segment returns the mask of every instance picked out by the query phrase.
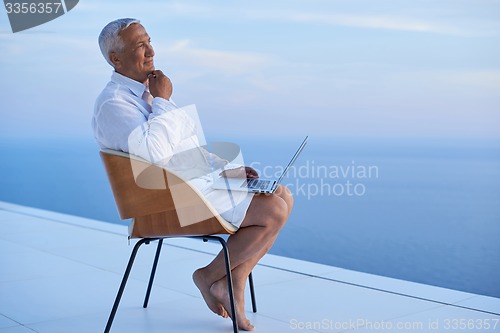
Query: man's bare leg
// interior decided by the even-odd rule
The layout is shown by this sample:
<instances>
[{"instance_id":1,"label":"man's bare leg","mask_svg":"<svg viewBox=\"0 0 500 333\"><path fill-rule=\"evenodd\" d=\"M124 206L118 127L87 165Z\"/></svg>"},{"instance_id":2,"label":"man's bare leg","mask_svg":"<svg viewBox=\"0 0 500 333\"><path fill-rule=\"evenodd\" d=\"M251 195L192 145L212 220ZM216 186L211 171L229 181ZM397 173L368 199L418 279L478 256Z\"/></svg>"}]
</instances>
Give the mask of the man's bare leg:
<instances>
[{"instance_id":1,"label":"man's bare leg","mask_svg":"<svg viewBox=\"0 0 500 333\"><path fill-rule=\"evenodd\" d=\"M223 317L223 318L227 318L228 314L225 308L222 304L210 291L210 287L209 282L206 282L201 270L199 269L194 272L192 277L195 284L200 291L202 295L205 302L211 311Z\"/></svg>"},{"instance_id":2,"label":"man's bare leg","mask_svg":"<svg viewBox=\"0 0 500 333\"><path fill-rule=\"evenodd\" d=\"M234 268L233 267L232 274L233 280L236 284L240 284L244 289L247 279L249 275L260 260L270 249L273 245L278 236L278 232L274 237L272 237L267 245L263 247L261 251L245 262ZM286 202L288 208L288 212L287 216L289 216L293 207L293 203L294 201L291 193L285 186L280 186L275 193ZM224 278L220 280L219 281L224 280Z\"/></svg>"},{"instance_id":3,"label":"man's bare leg","mask_svg":"<svg viewBox=\"0 0 500 333\"><path fill-rule=\"evenodd\" d=\"M243 263L236 268L232 270L232 276L234 300L237 309L238 323L239 328L244 330L251 331L255 328L246 317L244 303L245 305L245 287L248 276L258 262L268 251L270 249L276 238L274 238L266 248L265 248L258 254L248 261ZM210 292L214 297L215 299L220 300L220 304L225 310L229 317L230 305L230 300L228 290L228 285L227 278L225 275L221 280L214 282L210 288Z\"/></svg>"},{"instance_id":4,"label":"man's bare leg","mask_svg":"<svg viewBox=\"0 0 500 333\"><path fill-rule=\"evenodd\" d=\"M239 305L238 311L244 314L245 294L245 288L248 277L262 257L270 250L276 240L278 234L276 234L262 250L251 258L232 270L231 274L233 281L233 289L235 300ZM226 311L229 310L229 299L226 276L213 284L211 290L212 294L216 294L216 291L219 291L216 298L220 299L223 298L227 299L227 303L224 304ZM293 197L289 189L283 186L280 186L275 193L286 202L288 209L288 217L293 209ZM219 292L223 292L226 296L222 296Z\"/></svg>"},{"instance_id":5,"label":"man's bare leg","mask_svg":"<svg viewBox=\"0 0 500 333\"><path fill-rule=\"evenodd\" d=\"M255 196L250 206L245 219L237 233L229 237L228 244L233 270L233 275L235 298L239 304L238 325L243 329L250 330L254 328L244 315L244 288L248 275L260 259L271 247L289 215L293 204L293 198L287 189L281 187L273 196ZM215 305L214 298L227 307L229 306L223 254L220 254L207 266L198 270L193 274L193 278L210 308L220 309L219 304ZM205 292L213 286L210 295ZM217 281L221 282L214 285Z\"/></svg>"}]
</instances>

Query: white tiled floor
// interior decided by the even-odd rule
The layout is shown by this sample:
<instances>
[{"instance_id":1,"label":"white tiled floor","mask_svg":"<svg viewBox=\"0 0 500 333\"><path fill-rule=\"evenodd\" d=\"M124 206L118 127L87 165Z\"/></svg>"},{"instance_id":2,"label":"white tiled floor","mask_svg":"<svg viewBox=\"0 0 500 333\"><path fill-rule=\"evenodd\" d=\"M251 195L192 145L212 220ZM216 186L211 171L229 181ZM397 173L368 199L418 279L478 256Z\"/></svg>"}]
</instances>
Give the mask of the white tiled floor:
<instances>
[{"instance_id":1,"label":"white tiled floor","mask_svg":"<svg viewBox=\"0 0 500 333\"><path fill-rule=\"evenodd\" d=\"M103 331L132 247L127 244L126 227L87 219L0 202L0 333L86 333ZM348 331L371 332L389 331L394 332L500 332L500 299L493 298L403 281L287 258L267 255L254 271L258 308L258 314L248 312L248 316L260 332L281 332L296 331L335 332ZM111 331L124 333L189 332L232 332L231 321L214 316L207 308L191 280L193 270L209 262L219 250L219 245L190 239L177 238L165 241L162 252L149 307L143 310L142 304L156 245L143 246L139 252ZM467 321L469 329L453 329L460 319ZM496 328L483 329L487 323ZM251 306L247 296L247 310Z\"/></svg>"}]
</instances>

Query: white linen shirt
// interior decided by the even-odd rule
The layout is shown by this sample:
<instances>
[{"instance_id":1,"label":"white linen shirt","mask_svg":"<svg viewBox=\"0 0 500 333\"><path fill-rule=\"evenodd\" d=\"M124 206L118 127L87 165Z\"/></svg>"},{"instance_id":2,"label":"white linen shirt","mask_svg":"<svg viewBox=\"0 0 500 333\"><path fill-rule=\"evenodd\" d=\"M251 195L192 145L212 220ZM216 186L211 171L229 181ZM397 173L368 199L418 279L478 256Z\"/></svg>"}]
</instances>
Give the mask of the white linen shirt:
<instances>
[{"instance_id":1,"label":"white linen shirt","mask_svg":"<svg viewBox=\"0 0 500 333\"><path fill-rule=\"evenodd\" d=\"M100 147L129 152L128 139L133 130L148 122L151 129L154 133L156 124L155 117L171 110L177 109L177 106L172 102L159 97L154 98L151 105L142 99L142 95L146 90L148 86L124 76L116 72L112 73L111 80L97 98L95 105L92 125L96 141Z\"/></svg>"},{"instance_id":2,"label":"white linen shirt","mask_svg":"<svg viewBox=\"0 0 500 333\"><path fill-rule=\"evenodd\" d=\"M196 124L178 108L172 100L166 100L160 97L155 97L150 106L142 97L147 88L146 85L113 71L110 81L96 99L92 124L95 138L100 148L106 148L128 152L141 157L151 162L166 166L172 156L179 152L199 148L199 144L196 134ZM205 197L225 219L239 227L245 215L253 195L251 193L220 190L215 190L211 187L213 179L209 176L192 179L191 184L199 189ZM202 149L205 159L212 169L230 168L235 167L226 161ZM175 169L176 165L168 165Z\"/></svg>"}]
</instances>

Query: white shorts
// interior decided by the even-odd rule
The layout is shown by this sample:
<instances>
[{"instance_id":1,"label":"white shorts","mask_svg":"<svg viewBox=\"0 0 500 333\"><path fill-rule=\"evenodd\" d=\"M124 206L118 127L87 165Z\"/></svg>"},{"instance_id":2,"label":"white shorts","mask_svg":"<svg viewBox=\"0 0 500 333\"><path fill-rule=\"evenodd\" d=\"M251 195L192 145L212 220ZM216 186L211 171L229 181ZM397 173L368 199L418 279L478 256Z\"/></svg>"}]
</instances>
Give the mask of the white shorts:
<instances>
[{"instance_id":1,"label":"white shorts","mask_svg":"<svg viewBox=\"0 0 500 333\"><path fill-rule=\"evenodd\" d=\"M219 213L222 218L239 228L244 220L246 213L253 198L254 194L249 192L214 189L212 187L213 182L212 182L210 177L203 177L195 180L191 180L190 183L199 189L206 199Z\"/></svg>"}]
</instances>

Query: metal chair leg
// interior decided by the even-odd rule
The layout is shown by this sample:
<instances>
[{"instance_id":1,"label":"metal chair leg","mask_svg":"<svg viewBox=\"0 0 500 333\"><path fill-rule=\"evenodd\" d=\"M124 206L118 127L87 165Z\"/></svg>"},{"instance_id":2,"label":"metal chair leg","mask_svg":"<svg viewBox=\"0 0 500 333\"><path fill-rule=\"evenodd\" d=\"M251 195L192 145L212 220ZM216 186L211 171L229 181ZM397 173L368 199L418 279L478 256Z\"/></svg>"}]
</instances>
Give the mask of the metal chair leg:
<instances>
[{"instance_id":1,"label":"metal chair leg","mask_svg":"<svg viewBox=\"0 0 500 333\"><path fill-rule=\"evenodd\" d=\"M118 293L114 302L104 333L109 333L112 324L119 304L124 290L131 270L139 247L145 243L148 244L152 239L142 239L137 242L133 249L126 269L119 288Z\"/></svg>"},{"instance_id":2,"label":"metal chair leg","mask_svg":"<svg viewBox=\"0 0 500 333\"><path fill-rule=\"evenodd\" d=\"M147 308L150 295L153 283L160 254L162 248L163 238L162 238L160 239L159 239L157 248L154 261L152 268L150 277L146 294L143 305L143 308Z\"/></svg>"},{"instance_id":3,"label":"metal chair leg","mask_svg":"<svg viewBox=\"0 0 500 333\"><path fill-rule=\"evenodd\" d=\"M213 239L219 241L223 249L224 256L226 269L226 274L228 286L228 290L231 308L231 316L233 324L233 333L238 333L239 332L236 318L237 310L235 306L234 299L233 287L232 282L231 268L229 254L226 241L222 237L216 236L204 236L203 239Z\"/></svg>"},{"instance_id":4,"label":"metal chair leg","mask_svg":"<svg viewBox=\"0 0 500 333\"><path fill-rule=\"evenodd\" d=\"M141 245L148 244L152 241L159 241L155 256L146 294L143 306L145 309L147 307L150 295L163 242L163 238L144 238L137 242L133 249L123 277L108 320L104 333L109 333L122 296L132 268L137 252ZM205 242L209 239L216 240L220 243L223 249L228 287L229 296L231 308L231 316L233 324L233 332L238 333L239 331L236 318L237 310L234 301L234 297L229 252L226 241L222 237L216 236L195 236L195 238L202 238ZM252 272L249 275L249 280L253 312L257 312Z\"/></svg>"},{"instance_id":5,"label":"metal chair leg","mask_svg":"<svg viewBox=\"0 0 500 333\"><path fill-rule=\"evenodd\" d=\"M248 279L249 283L251 298L252 303L252 307L253 313L256 313L257 311L256 300L255 296L253 279L252 272L250 272Z\"/></svg>"}]
</instances>

